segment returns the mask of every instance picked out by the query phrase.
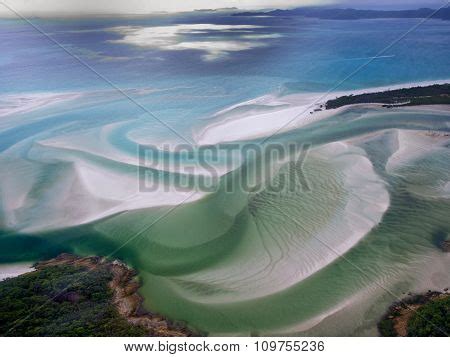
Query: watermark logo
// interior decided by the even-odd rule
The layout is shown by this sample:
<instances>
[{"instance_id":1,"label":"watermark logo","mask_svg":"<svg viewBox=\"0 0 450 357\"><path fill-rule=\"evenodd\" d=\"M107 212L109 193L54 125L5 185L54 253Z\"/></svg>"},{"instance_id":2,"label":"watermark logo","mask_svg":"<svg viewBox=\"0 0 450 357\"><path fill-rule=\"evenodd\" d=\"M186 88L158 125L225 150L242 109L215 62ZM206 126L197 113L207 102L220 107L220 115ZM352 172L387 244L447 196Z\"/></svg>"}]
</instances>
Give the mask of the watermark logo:
<instances>
[{"instance_id":1,"label":"watermark logo","mask_svg":"<svg viewBox=\"0 0 450 357\"><path fill-rule=\"evenodd\" d=\"M265 145L251 144L224 144L211 146L195 147L186 144L157 146L145 145L139 145L138 149L139 167L138 171L140 192L188 192L192 191L212 193L217 191L234 192L238 191L256 193L264 191L275 193L290 191L310 192L311 188L305 173L305 166L311 146L310 144L289 143L291 144L269 144Z\"/></svg>"}]
</instances>

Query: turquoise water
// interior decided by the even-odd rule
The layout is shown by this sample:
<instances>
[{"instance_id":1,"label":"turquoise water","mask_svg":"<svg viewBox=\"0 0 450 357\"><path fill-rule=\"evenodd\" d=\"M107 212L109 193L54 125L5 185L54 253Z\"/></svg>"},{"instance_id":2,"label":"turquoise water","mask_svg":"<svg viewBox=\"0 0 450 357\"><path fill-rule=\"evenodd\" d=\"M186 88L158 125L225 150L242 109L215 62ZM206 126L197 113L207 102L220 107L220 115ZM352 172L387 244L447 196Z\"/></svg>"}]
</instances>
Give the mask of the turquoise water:
<instances>
[{"instance_id":1,"label":"turquoise water","mask_svg":"<svg viewBox=\"0 0 450 357\"><path fill-rule=\"evenodd\" d=\"M212 335L286 334L299 335L376 335L376 323L389 304L410 292L449 287L449 257L437 245L449 233L450 193L449 111L447 106L392 109L370 106L350 107L339 111L310 115L304 107L329 90L346 91L449 78L449 48L450 22L429 21L374 59L378 53L414 26L418 20L331 21L295 18L245 18L222 15L204 14L133 19L35 20L36 25L81 60L82 64L28 25L16 20L0 20L0 93L0 263L28 262L54 256L59 251L120 257L139 271L147 307ZM298 182L289 190L271 191L263 173L271 172L276 183L291 174L293 157L273 158L252 157L244 149L246 145L272 145L312 145L301 170L308 184ZM220 148L214 164L214 190L180 189L173 179L192 180L208 176L200 163L215 156L204 148ZM142 189L142 157L138 157L138 144L150 145L161 160L149 169L160 189L149 193ZM227 189L231 183L248 180L262 184L262 190ZM177 151L186 142L195 144L185 153ZM284 124L296 117L295 125L284 129ZM367 64L337 87L335 86L363 65Z\"/></svg>"}]
</instances>

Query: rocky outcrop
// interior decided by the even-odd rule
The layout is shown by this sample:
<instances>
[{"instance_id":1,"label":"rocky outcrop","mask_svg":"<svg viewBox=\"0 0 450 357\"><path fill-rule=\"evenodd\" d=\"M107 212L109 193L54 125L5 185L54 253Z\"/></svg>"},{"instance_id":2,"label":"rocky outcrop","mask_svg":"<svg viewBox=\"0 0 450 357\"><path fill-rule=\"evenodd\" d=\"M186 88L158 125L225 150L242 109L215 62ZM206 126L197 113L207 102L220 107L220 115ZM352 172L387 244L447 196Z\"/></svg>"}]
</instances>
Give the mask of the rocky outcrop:
<instances>
[{"instance_id":1,"label":"rocky outcrop","mask_svg":"<svg viewBox=\"0 0 450 357\"><path fill-rule=\"evenodd\" d=\"M86 268L90 270L101 269L107 269L112 275L112 279L109 285L113 293L112 302L120 314L131 324L142 327L149 332L149 336L166 337L184 337L193 335L192 331L181 325L173 322L158 314L146 311L142 308L143 298L137 293L140 286L138 281L136 272L118 260L110 261L100 257L80 257L69 254L62 254L57 257L50 260L37 263L34 267L38 270L51 266L67 265ZM70 296L69 299L76 299L76 296Z\"/></svg>"},{"instance_id":2,"label":"rocky outcrop","mask_svg":"<svg viewBox=\"0 0 450 357\"><path fill-rule=\"evenodd\" d=\"M444 240L441 244L441 249L445 252L450 253L450 239L446 239L448 240Z\"/></svg>"}]
</instances>

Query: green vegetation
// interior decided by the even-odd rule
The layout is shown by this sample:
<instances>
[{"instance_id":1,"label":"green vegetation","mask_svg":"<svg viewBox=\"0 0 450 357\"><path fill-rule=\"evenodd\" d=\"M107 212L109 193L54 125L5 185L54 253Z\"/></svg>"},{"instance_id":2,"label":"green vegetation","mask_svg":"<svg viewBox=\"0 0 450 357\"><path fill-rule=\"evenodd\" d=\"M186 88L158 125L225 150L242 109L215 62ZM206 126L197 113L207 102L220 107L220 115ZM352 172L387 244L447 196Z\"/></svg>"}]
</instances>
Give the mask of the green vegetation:
<instances>
[{"instance_id":1,"label":"green vegetation","mask_svg":"<svg viewBox=\"0 0 450 357\"><path fill-rule=\"evenodd\" d=\"M408 324L408 335L415 337L445 337L450 335L450 295L443 298L431 301L419 308L409 321Z\"/></svg>"},{"instance_id":2,"label":"green vegetation","mask_svg":"<svg viewBox=\"0 0 450 357\"><path fill-rule=\"evenodd\" d=\"M378 329L382 337L397 337L397 333L395 330L394 325L394 321L391 319L383 318L378 324Z\"/></svg>"},{"instance_id":3,"label":"green vegetation","mask_svg":"<svg viewBox=\"0 0 450 357\"><path fill-rule=\"evenodd\" d=\"M446 104L450 104L450 84L445 84L441 85L434 85L423 87L417 87L404 89L392 90L374 93L367 93L359 95L352 95L340 97L329 101L326 104L326 109L335 109L344 106L354 104L363 104L374 103L385 104L388 106L404 106L423 105Z\"/></svg>"},{"instance_id":4,"label":"green vegetation","mask_svg":"<svg viewBox=\"0 0 450 357\"><path fill-rule=\"evenodd\" d=\"M381 336L388 337L406 336L415 337L442 337L450 335L450 295L437 292L428 292L427 294L421 295L415 295L396 303L391 306L378 324L378 329Z\"/></svg>"},{"instance_id":5,"label":"green vegetation","mask_svg":"<svg viewBox=\"0 0 450 357\"><path fill-rule=\"evenodd\" d=\"M143 329L129 324L125 319L121 317L112 303L112 293L108 286L112 277L110 272L101 268L89 271L85 268L70 266L50 266L34 272L0 282L0 336L144 336L148 333Z\"/></svg>"}]
</instances>

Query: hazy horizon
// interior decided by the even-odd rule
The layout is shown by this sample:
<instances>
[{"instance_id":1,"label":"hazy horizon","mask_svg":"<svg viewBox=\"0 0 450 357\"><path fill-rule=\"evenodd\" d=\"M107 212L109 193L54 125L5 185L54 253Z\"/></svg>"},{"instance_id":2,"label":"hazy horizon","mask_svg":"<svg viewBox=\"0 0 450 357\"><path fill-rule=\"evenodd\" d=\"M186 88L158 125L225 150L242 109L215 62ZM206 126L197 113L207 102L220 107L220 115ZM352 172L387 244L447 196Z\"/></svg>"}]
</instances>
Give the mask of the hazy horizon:
<instances>
[{"instance_id":1,"label":"hazy horizon","mask_svg":"<svg viewBox=\"0 0 450 357\"><path fill-rule=\"evenodd\" d=\"M279 8L290 8L306 6L350 7L364 9L407 9L425 7L437 8L445 4L445 1L429 0L409 1L399 0L394 3L388 1L337 0L243 0L239 1L233 0L217 0L213 8L208 0L183 1L175 0L167 0L163 2L136 0L123 1L119 0L112 1L100 0L93 3L86 0L81 0L75 3L70 0L36 0L32 2L25 0L9 0L0 2L0 16L14 16L13 12L8 7L22 14L31 15L51 15L60 14L77 16L78 15L103 15L112 14L116 15L143 14L148 14L162 12L185 12L208 9L236 8L246 10L270 9Z\"/></svg>"}]
</instances>

